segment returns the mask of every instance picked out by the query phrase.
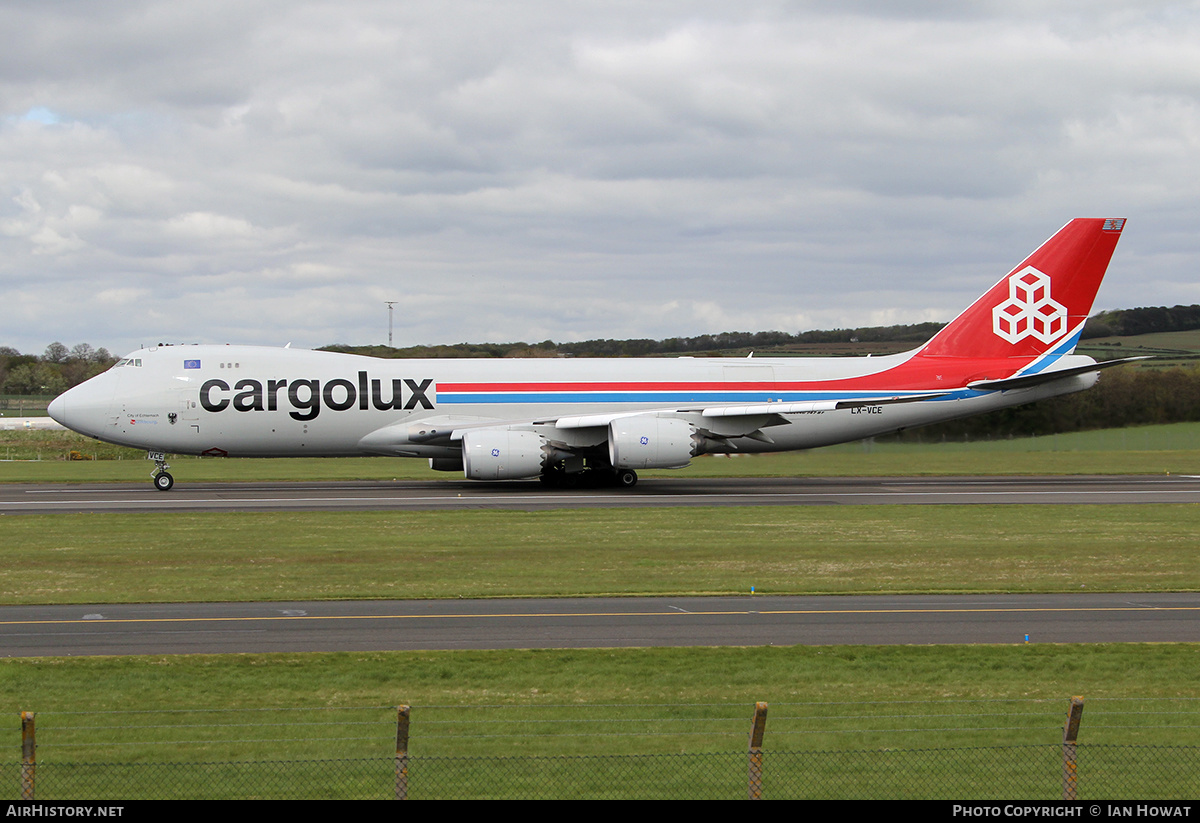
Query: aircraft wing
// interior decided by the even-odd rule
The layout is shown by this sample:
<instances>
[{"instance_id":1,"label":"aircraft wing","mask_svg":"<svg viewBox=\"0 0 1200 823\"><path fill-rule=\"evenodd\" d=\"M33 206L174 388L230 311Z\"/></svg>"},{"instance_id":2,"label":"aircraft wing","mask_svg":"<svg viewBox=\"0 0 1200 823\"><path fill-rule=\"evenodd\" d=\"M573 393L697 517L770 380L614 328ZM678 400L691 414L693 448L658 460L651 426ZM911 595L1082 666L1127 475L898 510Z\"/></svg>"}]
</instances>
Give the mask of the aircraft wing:
<instances>
[{"instance_id":1,"label":"aircraft wing","mask_svg":"<svg viewBox=\"0 0 1200 823\"><path fill-rule=\"evenodd\" d=\"M946 396L949 392L937 392L876 397L804 402L783 402L734 406L721 406L705 408L701 412L702 417L730 417L766 414L796 414L817 411L833 410L922 401Z\"/></svg>"},{"instance_id":2,"label":"aircraft wing","mask_svg":"<svg viewBox=\"0 0 1200 823\"><path fill-rule=\"evenodd\" d=\"M404 421L386 426L369 433L357 442L360 448L377 454L397 456L426 456L422 452L413 447L448 446L454 441L461 439L462 431L473 428L504 428L512 422L494 418L482 418L459 415L438 415L420 419L414 422Z\"/></svg>"},{"instance_id":3,"label":"aircraft wing","mask_svg":"<svg viewBox=\"0 0 1200 823\"><path fill-rule=\"evenodd\" d=\"M478 440L482 432L535 431L550 437L561 451L570 453L600 446L610 437L610 427L615 423L633 424L640 429L650 420L660 421L659 429L682 425L728 445L731 438L745 437L763 442L773 442L761 429L791 423L787 416L868 406L915 402L946 396L944 392L794 402L785 401L751 404L653 408L517 420L447 415L432 416L415 422L404 422L382 427L359 440L360 447L381 454L415 456L414 446L457 446L466 438Z\"/></svg>"},{"instance_id":4,"label":"aircraft wing","mask_svg":"<svg viewBox=\"0 0 1200 823\"><path fill-rule=\"evenodd\" d=\"M797 402L772 402L755 404L676 407L619 411L595 414L559 416L526 421L511 421L491 425L495 427L507 428L515 425L548 426L561 430L572 429L603 428L618 420L649 415L659 417L682 416L708 418L720 418L731 421L737 418L754 419L778 415L799 414L867 406L914 402L946 396L949 392L936 392L893 396ZM479 428L473 425L455 430L450 439L459 440L467 428ZM761 422L746 430L762 427ZM781 419L778 424L789 422Z\"/></svg>"}]
</instances>

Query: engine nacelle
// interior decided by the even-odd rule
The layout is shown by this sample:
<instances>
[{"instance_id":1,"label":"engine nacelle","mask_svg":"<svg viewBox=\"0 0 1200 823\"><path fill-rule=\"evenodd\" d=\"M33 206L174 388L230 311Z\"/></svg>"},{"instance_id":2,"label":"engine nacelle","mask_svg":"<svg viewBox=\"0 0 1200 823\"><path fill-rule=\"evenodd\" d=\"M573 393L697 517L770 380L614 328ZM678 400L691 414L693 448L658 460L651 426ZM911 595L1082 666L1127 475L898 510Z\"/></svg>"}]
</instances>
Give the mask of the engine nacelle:
<instances>
[{"instance_id":1,"label":"engine nacelle","mask_svg":"<svg viewBox=\"0 0 1200 823\"><path fill-rule=\"evenodd\" d=\"M691 424L681 419L646 415L629 416L610 421L608 439L610 460L614 468L644 469L649 468L680 468L689 464L692 457L700 453L703 439Z\"/></svg>"},{"instance_id":2,"label":"engine nacelle","mask_svg":"<svg viewBox=\"0 0 1200 823\"><path fill-rule=\"evenodd\" d=\"M535 432L497 429L485 429L465 432L462 438L462 463L465 477L474 480L498 480L527 478L540 475L548 456L546 439Z\"/></svg>"}]
</instances>

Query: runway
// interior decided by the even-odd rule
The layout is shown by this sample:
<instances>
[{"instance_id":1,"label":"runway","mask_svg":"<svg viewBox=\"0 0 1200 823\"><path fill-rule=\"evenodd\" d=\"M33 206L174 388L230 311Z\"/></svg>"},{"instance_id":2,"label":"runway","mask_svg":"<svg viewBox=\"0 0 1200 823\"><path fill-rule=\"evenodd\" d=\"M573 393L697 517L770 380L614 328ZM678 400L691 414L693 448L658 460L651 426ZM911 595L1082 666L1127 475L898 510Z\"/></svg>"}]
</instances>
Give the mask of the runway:
<instances>
[{"instance_id":1,"label":"runway","mask_svg":"<svg viewBox=\"0 0 1200 823\"><path fill-rule=\"evenodd\" d=\"M622 508L699 506L1017 504L1072 504L1200 503L1200 476L1147 476L788 478L646 478L631 490L605 489L547 490L535 482L480 483L465 481L381 481L269 483L190 483L181 478L171 492L158 492L148 484L5 484L0 487L0 514L72 512L301 511L434 510L494 508L526 511L567 508Z\"/></svg>"},{"instance_id":2,"label":"runway","mask_svg":"<svg viewBox=\"0 0 1200 823\"><path fill-rule=\"evenodd\" d=\"M1033 643L1156 642L1200 642L1200 594L1095 594L935 596L643 598L198 604L89 605L0 607L0 647L6 657L341 651L868 644L1016 644Z\"/></svg>"}]
</instances>

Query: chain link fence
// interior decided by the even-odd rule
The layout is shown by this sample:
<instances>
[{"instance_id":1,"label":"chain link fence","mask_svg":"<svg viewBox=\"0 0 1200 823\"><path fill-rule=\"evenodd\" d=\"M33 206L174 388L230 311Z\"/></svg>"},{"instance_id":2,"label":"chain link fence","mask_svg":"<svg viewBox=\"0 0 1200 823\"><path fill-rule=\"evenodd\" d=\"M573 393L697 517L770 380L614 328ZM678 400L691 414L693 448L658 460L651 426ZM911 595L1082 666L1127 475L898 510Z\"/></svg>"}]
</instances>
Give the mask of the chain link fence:
<instances>
[{"instance_id":1,"label":"chain link fence","mask_svg":"<svg viewBox=\"0 0 1200 823\"><path fill-rule=\"evenodd\" d=\"M762 799L855 799L1062 800L1062 754L1060 745L961 749L803 752L765 752L763 758ZM405 794L410 799L747 799L747 753L746 752L640 755L477 757L410 757ZM396 799L397 771L394 758L334 760L178 763L51 763L36 767L36 800L225 799ZM1200 747L1079 746L1078 800L1200 799ZM5 768L3 799L20 799L20 763Z\"/></svg>"},{"instance_id":2,"label":"chain link fence","mask_svg":"<svg viewBox=\"0 0 1200 823\"><path fill-rule=\"evenodd\" d=\"M26 720L23 755L0 760L0 799L42 801L168 799L746 799L838 799L1064 800L1127 799L1200 799L1200 727L1193 722L1200 704L1196 699L1102 701L1084 726L1097 743L1076 743L1083 702L1072 700L1064 719L1062 700L776 704L767 723L767 705L424 706L410 712L393 707L298 709L48 713ZM1143 738L1177 745L1129 743Z\"/></svg>"}]
</instances>

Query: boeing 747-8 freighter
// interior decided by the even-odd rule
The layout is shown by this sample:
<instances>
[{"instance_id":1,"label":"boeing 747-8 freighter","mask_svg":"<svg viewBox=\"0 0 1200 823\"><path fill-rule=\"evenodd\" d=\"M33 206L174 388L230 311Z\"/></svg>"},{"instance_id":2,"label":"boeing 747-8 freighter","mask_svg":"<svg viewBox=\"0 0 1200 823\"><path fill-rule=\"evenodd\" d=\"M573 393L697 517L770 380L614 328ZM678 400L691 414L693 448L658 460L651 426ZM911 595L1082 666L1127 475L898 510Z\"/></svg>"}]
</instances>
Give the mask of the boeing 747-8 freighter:
<instances>
[{"instance_id":1,"label":"boeing 747-8 freighter","mask_svg":"<svg viewBox=\"0 0 1200 823\"><path fill-rule=\"evenodd\" d=\"M155 462L154 485L165 492L174 485L165 460L168 453L257 457L386 455L428 459L434 469L460 472L472 480L537 478L553 486L583 475L633 487L639 469L680 468L700 454L769 452L813 448L998 409L1084 389L1094 384L1099 370L1120 361L1099 362L1073 353L1124 225L1124 219L1074 219L1007 274L925 345L900 355L841 358L728 358L405 360L283 348L213 345L162 346L134 351L109 370L62 394L49 405L49 414L65 426L96 439L147 450Z\"/></svg>"}]
</instances>

